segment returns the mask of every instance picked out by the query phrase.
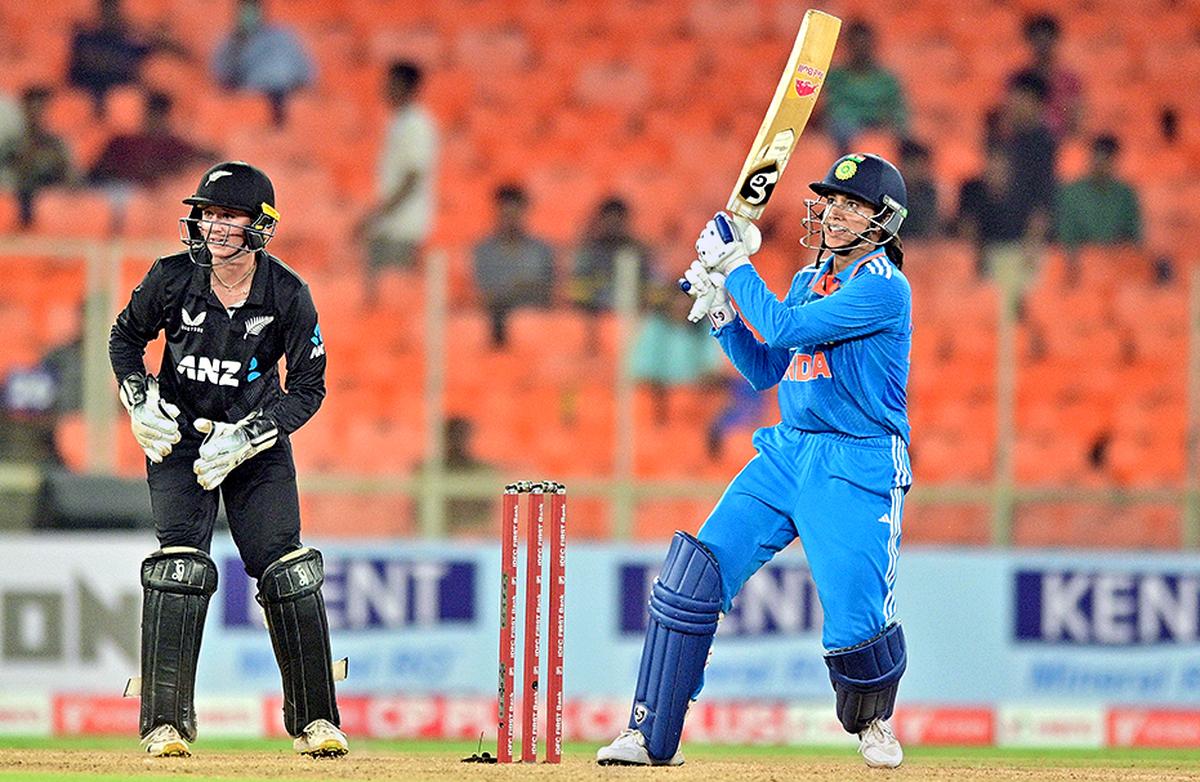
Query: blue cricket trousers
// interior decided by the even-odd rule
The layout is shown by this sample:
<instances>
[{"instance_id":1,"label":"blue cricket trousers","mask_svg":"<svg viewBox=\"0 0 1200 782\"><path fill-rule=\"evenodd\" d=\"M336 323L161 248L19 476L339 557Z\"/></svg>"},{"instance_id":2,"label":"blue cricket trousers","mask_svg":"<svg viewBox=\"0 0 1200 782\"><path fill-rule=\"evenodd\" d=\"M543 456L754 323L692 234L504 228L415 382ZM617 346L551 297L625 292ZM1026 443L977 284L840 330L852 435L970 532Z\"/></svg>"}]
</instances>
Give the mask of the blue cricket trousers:
<instances>
[{"instance_id":1,"label":"blue cricket trousers","mask_svg":"<svg viewBox=\"0 0 1200 782\"><path fill-rule=\"evenodd\" d=\"M912 481L907 448L900 437L861 438L805 432L781 424L755 431L753 442L758 452L735 477L696 536L711 550L720 563L725 611L750 576L798 536L802 542L824 613L822 641L826 651L851 646L876 636L895 616L894 586L901 533L903 498Z\"/></svg>"}]
</instances>

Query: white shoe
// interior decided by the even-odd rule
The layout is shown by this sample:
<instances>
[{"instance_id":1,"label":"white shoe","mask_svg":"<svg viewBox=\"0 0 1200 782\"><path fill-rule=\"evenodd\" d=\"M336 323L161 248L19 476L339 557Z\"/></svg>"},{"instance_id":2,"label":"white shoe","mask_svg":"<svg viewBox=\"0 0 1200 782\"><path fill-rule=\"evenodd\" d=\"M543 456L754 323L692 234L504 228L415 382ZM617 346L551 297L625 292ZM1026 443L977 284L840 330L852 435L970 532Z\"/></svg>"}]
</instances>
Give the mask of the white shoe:
<instances>
[{"instance_id":1,"label":"white shoe","mask_svg":"<svg viewBox=\"0 0 1200 782\"><path fill-rule=\"evenodd\" d=\"M191 753L188 743L180 734L175 726L168 724L163 724L155 728L141 740L141 746L150 757L189 757Z\"/></svg>"},{"instance_id":2,"label":"white shoe","mask_svg":"<svg viewBox=\"0 0 1200 782\"><path fill-rule=\"evenodd\" d=\"M610 744L599 749L596 756L598 765L669 766L678 766L684 764L684 757L678 750L671 759L665 761L653 759L649 756L645 746L645 737L640 731L633 729L624 729Z\"/></svg>"},{"instance_id":3,"label":"white shoe","mask_svg":"<svg viewBox=\"0 0 1200 782\"><path fill-rule=\"evenodd\" d=\"M349 750L347 738L341 730L325 719L319 719L311 722L305 727L303 733L294 740L293 747L297 753L314 757L337 757L347 754Z\"/></svg>"},{"instance_id":4,"label":"white shoe","mask_svg":"<svg viewBox=\"0 0 1200 782\"><path fill-rule=\"evenodd\" d=\"M900 744L887 721L882 719L875 719L863 731L859 733L860 743L858 751L862 755L867 766L875 768L895 768L900 766L903 760L903 751Z\"/></svg>"}]
</instances>

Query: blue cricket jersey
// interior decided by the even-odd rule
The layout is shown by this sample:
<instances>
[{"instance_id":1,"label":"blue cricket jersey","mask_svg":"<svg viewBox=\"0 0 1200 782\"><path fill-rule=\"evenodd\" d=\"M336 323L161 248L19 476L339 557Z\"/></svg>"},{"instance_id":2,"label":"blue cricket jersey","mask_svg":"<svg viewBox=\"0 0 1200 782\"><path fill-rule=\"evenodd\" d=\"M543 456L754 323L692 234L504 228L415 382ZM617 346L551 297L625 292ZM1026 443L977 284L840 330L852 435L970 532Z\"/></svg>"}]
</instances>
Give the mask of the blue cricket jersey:
<instances>
[{"instance_id":1,"label":"blue cricket jersey","mask_svg":"<svg viewBox=\"0 0 1200 782\"><path fill-rule=\"evenodd\" d=\"M781 384L778 394L783 423L802 431L841 434L862 438L899 436L908 444L910 431L906 408L906 386L909 372L912 328L911 291L908 281L881 249L872 251L834 277L830 275L832 257L798 271L783 302L772 293L751 264L735 268L725 283L742 316L713 333L736 368L759 391ZM741 318L753 325L766 343L758 341Z\"/></svg>"}]
</instances>

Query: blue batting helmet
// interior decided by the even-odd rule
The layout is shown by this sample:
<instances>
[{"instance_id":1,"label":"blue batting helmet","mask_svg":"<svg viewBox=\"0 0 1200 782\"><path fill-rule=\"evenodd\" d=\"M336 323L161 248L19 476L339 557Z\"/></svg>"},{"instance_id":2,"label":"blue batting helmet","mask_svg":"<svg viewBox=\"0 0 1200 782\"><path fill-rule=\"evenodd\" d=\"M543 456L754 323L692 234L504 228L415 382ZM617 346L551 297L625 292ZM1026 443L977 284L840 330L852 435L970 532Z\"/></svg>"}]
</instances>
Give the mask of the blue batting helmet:
<instances>
[{"instance_id":1,"label":"blue batting helmet","mask_svg":"<svg viewBox=\"0 0 1200 782\"><path fill-rule=\"evenodd\" d=\"M907 190L903 177L894 165L878 155L852 153L839 158L832 166L822 180L810 183L810 188L819 195L826 196L841 194L858 199L875 207L879 212L879 226L888 237L895 237L907 213Z\"/></svg>"}]
</instances>

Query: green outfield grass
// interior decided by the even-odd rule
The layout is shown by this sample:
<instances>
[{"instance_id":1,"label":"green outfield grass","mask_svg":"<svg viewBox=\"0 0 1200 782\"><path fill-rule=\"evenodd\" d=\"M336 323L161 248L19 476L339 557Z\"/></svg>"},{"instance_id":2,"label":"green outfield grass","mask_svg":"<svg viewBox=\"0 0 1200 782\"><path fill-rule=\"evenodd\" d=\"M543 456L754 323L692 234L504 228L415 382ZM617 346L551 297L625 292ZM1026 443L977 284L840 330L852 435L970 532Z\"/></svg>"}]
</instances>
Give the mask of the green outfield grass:
<instances>
[{"instance_id":1,"label":"green outfield grass","mask_svg":"<svg viewBox=\"0 0 1200 782\"><path fill-rule=\"evenodd\" d=\"M905 766L934 769L951 766L960 768L1061 769L1137 769L1143 772L1159 768L1177 772L1200 773L1200 752L1193 750L1114 749L1094 750L1049 750L964 747L906 748ZM798 759L819 763L843 763L854 757L853 747L804 747L701 745L693 744L685 746L690 767L695 768L695 761L747 762ZM131 758L138 754L136 739L121 737L53 738L24 738L0 737L0 751L128 753ZM478 745L472 742L444 741L383 741L357 740L352 744L357 753L417 757L450 762L474 753ZM118 782L129 777L99 769L93 772L18 769L0 760L0 782L47 782L52 779L67 782ZM254 753L258 756L292 757L287 740L214 740L198 742L196 749L205 756ZM145 782L165 782L178 779L242 782L264 782L286 778L278 776L211 775L188 773L181 768L179 773L138 773L136 778ZM576 767L589 761L596 749L595 743L570 743L563 748L568 761L574 760ZM484 749L491 751L495 748L485 744ZM470 767L463 766L464 777Z\"/></svg>"},{"instance_id":2,"label":"green outfield grass","mask_svg":"<svg viewBox=\"0 0 1200 782\"><path fill-rule=\"evenodd\" d=\"M1108 764L1121 762L1182 764L1186 767L1200 768L1200 751L1180 749L1025 749L982 747L911 747L905 749L906 759L916 759L990 762L998 759L1014 763L1028 762L1044 765ZM688 744L684 747L689 758L729 759L743 757L781 757L842 758L853 751L852 747L836 747ZM17 749L137 752L137 742L135 737L86 737L44 738L0 737L0 749ZM379 753L468 756L480 748L477 742L449 741L397 741L354 739L352 748ZM201 739L195 746L201 752L253 752L291 754L289 740L279 739ZM569 756L581 757L593 755L599 745L595 743L569 742L564 745L564 753ZM492 752L495 746L485 742L482 749Z\"/></svg>"}]
</instances>

